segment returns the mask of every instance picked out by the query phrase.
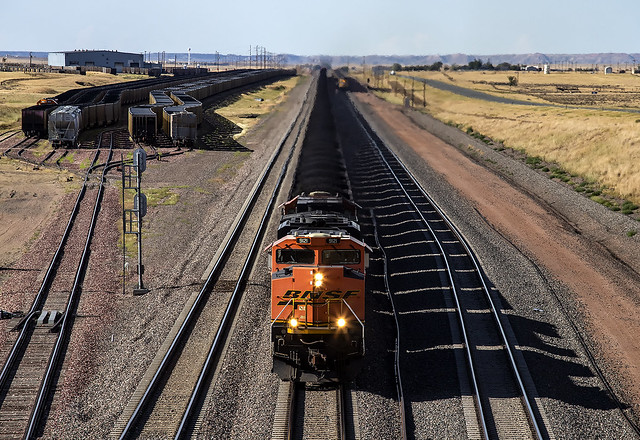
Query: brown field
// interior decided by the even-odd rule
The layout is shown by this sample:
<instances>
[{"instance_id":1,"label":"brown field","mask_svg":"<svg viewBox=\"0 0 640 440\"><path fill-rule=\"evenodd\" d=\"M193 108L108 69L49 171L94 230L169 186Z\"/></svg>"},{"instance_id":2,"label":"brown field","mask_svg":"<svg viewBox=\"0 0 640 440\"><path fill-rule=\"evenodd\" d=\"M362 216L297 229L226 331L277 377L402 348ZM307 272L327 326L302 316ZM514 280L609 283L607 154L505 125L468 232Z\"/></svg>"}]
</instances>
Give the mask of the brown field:
<instances>
[{"instance_id":1,"label":"brown field","mask_svg":"<svg viewBox=\"0 0 640 440\"><path fill-rule=\"evenodd\" d=\"M35 104L40 99L44 97L53 97L69 89L90 87L147 78L146 76L136 75L114 75L97 72L88 72L84 75L35 72L0 72L0 130L16 129L21 127L21 109Z\"/></svg>"},{"instance_id":2,"label":"brown field","mask_svg":"<svg viewBox=\"0 0 640 440\"><path fill-rule=\"evenodd\" d=\"M559 107L536 107L502 104L468 98L426 86L426 107L419 101L417 107L440 120L480 136L485 136L499 148L505 147L526 153L530 158L558 166L578 179L599 186L592 198L600 202L600 191L614 198L626 199L640 205L640 176L636 165L640 158L640 113L591 109L585 107L640 109L640 77L629 74L552 73L548 75L527 72L399 72L446 82L499 96L508 96L514 99L584 107L576 109ZM397 78L385 76L378 84L376 94L394 103L402 104L402 93L393 93L390 82ZM421 99L423 95L422 83L414 82L416 97ZM508 76L519 76L519 85L512 87L508 86ZM411 81L398 78L399 83L411 90Z\"/></svg>"}]
</instances>

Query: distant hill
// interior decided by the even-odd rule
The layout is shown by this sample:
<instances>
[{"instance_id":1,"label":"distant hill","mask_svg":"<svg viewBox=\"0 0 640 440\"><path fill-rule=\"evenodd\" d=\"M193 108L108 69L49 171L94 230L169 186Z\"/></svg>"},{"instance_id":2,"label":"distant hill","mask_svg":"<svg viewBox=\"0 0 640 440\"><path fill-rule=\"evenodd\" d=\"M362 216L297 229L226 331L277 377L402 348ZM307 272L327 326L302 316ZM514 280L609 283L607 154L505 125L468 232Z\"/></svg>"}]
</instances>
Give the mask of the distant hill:
<instances>
[{"instance_id":1,"label":"distant hill","mask_svg":"<svg viewBox=\"0 0 640 440\"><path fill-rule=\"evenodd\" d=\"M335 67L349 65L353 66L365 64L370 65L390 65L397 63L404 65L428 65L438 62L448 65L465 65L476 59L486 62L490 61L494 65L506 62L511 64L530 65L550 64L555 65L565 63L580 65L618 65L622 66L640 63L640 53L602 53L580 54L546 54L542 53L479 55L475 54L459 54L442 55L390 55L342 56L318 55L309 56L290 54L282 54L272 55L282 64L292 65L311 64L330 64ZM213 65L217 63L221 65L244 67L249 64L249 54L229 54L191 53L191 62ZM179 63L186 63L189 55L185 53L165 53L164 58L167 63L171 63L175 60ZM0 51L0 56L28 58L30 51ZM163 53L154 52L147 56L149 61L154 62L163 57ZM48 52L32 52L32 56L36 58L48 58ZM255 66L256 55L252 53L251 62Z\"/></svg>"},{"instance_id":2,"label":"distant hill","mask_svg":"<svg viewBox=\"0 0 640 440\"><path fill-rule=\"evenodd\" d=\"M390 65L397 63L403 65L428 65L440 62L446 65L466 65L477 58L485 62L489 61L494 65L506 62L511 64L530 65L556 64L566 63L578 65L615 65L636 64L640 63L640 53L604 53L582 54L553 54L531 53L525 54L469 55L465 54L433 55L418 56L414 55L393 55L389 56L369 55L364 58L364 63L371 65ZM345 56L323 57L330 58L333 66L354 65L362 65L363 57ZM322 57L306 57L310 59L318 59Z\"/></svg>"},{"instance_id":3,"label":"distant hill","mask_svg":"<svg viewBox=\"0 0 640 440\"><path fill-rule=\"evenodd\" d=\"M281 54L275 55L282 62L289 65L316 64L326 63L335 67L349 65L353 66L365 64L370 65L390 65L397 63L404 65L428 65L439 61L447 65L465 65L476 59L496 65L505 62L512 64L533 65L570 63L578 65L615 65L636 64L640 63L640 53L603 53L581 54L554 54L532 53L528 54L507 54L485 55L463 54L435 55L380 55L350 56L311 55ZM217 59L219 63L233 65L237 62L241 67L248 63L248 54L209 54L191 53L191 61L214 64ZM187 53L170 54L166 53L165 58L170 63L177 57L178 63L187 61ZM157 55L152 53L151 60L155 62ZM252 63L255 63L255 55L252 55Z\"/></svg>"}]
</instances>

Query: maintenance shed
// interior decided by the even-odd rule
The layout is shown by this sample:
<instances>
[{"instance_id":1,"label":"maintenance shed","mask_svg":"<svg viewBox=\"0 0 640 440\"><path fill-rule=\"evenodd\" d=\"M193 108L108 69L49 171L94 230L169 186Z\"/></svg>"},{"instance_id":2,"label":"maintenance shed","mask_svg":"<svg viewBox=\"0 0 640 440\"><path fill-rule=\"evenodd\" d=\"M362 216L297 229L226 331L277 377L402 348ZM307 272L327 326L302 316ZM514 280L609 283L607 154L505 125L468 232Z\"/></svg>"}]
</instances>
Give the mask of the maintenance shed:
<instances>
[{"instance_id":1,"label":"maintenance shed","mask_svg":"<svg viewBox=\"0 0 640 440\"><path fill-rule=\"evenodd\" d=\"M124 52L101 50L94 51L92 50L74 50L76 51L53 52L48 53L48 62L49 66L64 67L93 66L111 68L115 68L117 73L121 73L124 67L135 67L140 68L144 66L143 54L130 53Z\"/></svg>"}]
</instances>

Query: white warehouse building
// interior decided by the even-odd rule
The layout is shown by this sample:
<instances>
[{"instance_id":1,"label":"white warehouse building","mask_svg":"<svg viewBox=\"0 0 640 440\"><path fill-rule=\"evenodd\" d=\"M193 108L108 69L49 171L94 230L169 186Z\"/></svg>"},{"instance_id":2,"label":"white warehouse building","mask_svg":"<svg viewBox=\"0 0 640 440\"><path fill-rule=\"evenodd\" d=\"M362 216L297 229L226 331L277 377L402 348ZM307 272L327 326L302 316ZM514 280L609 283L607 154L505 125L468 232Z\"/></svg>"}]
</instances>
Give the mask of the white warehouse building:
<instances>
[{"instance_id":1,"label":"white warehouse building","mask_svg":"<svg viewBox=\"0 0 640 440\"><path fill-rule=\"evenodd\" d=\"M102 50L75 50L77 51L51 52L48 55L48 62L49 66L64 67L91 66L115 68L119 74L124 67L144 67L143 55L141 54Z\"/></svg>"}]
</instances>

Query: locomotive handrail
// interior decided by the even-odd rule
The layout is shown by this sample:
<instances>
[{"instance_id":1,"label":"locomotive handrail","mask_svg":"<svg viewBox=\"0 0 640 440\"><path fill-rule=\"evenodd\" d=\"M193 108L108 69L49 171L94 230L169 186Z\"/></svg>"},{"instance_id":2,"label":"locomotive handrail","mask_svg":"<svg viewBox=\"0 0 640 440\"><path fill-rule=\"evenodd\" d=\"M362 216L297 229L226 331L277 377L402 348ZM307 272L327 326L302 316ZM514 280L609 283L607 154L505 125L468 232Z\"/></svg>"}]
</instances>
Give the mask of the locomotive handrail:
<instances>
[{"instance_id":1,"label":"locomotive handrail","mask_svg":"<svg viewBox=\"0 0 640 440\"><path fill-rule=\"evenodd\" d=\"M282 310L280 312L272 322L271 325L271 327L272 329L275 322L276 321L277 321L280 316L284 311L287 306L288 308L289 302L290 304L293 300L293 298L291 298L287 303L287 304L283 306Z\"/></svg>"},{"instance_id":2,"label":"locomotive handrail","mask_svg":"<svg viewBox=\"0 0 640 440\"><path fill-rule=\"evenodd\" d=\"M362 329L362 340L363 356L365 353L366 348L365 339L365 330L364 325L357 315L354 312L350 305L346 302L344 298L341 298L342 302L344 302L351 312L355 317L360 325Z\"/></svg>"}]
</instances>

